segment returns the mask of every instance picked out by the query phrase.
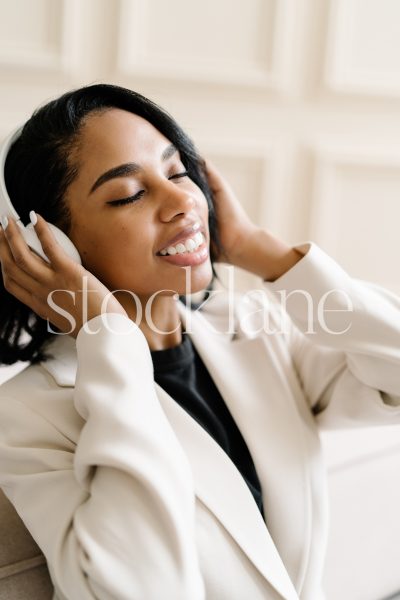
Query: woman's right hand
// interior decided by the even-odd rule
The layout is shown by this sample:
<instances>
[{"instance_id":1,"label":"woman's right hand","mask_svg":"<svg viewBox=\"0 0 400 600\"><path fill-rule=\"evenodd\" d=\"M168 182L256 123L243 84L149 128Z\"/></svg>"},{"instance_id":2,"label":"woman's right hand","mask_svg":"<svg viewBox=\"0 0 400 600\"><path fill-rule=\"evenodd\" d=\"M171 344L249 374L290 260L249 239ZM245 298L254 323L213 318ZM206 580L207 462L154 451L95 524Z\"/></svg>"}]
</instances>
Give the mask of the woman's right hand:
<instances>
[{"instance_id":1,"label":"woman's right hand","mask_svg":"<svg viewBox=\"0 0 400 600\"><path fill-rule=\"evenodd\" d=\"M0 239L0 259L4 286L6 290L26 305L40 317L50 322L62 332L76 338L81 327L92 318L105 312L118 313L128 316L124 308L101 282L81 265L71 259L56 240L45 220L38 214L35 229L44 251L50 262L45 261L28 247L15 220L9 217L6 231L1 228ZM50 306L49 298L61 309L70 315L69 320ZM83 295L83 277L87 277L86 286L87 294ZM87 304L86 316L83 310L83 301ZM102 304L106 297L105 310Z\"/></svg>"}]
</instances>

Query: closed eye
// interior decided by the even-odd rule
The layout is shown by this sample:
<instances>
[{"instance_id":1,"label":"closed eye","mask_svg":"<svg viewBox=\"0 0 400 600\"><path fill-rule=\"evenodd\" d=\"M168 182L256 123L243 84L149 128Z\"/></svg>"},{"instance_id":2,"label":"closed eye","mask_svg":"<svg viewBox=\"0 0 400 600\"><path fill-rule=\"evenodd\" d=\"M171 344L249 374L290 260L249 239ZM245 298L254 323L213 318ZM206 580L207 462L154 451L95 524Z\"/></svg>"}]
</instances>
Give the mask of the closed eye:
<instances>
[{"instance_id":1,"label":"closed eye","mask_svg":"<svg viewBox=\"0 0 400 600\"><path fill-rule=\"evenodd\" d=\"M108 201L107 204L114 206L118 206L127 204L132 203L140 199L144 194L144 190L142 190L133 196L123 199L112 201Z\"/></svg>"},{"instance_id":2,"label":"closed eye","mask_svg":"<svg viewBox=\"0 0 400 600\"><path fill-rule=\"evenodd\" d=\"M121 199L113 201L108 201L107 204L114 206L119 206L129 204L134 202L138 200L144 195L145 192L143 189L133 196L123 199ZM179 173L172 175L168 178L169 180L173 179L177 179L187 177L189 176L187 171Z\"/></svg>"},{"instance_id":3,"label":"closed eye","mask_svg":"<svg viewBox=\"0 0 400 600\"><path fill-rule=\"evenodd\" d=\"M186 171L184 172L178 173L169 177L169 179L176 179L184 177L189 176L188 172Z\"/></svg>"}]
</instances>

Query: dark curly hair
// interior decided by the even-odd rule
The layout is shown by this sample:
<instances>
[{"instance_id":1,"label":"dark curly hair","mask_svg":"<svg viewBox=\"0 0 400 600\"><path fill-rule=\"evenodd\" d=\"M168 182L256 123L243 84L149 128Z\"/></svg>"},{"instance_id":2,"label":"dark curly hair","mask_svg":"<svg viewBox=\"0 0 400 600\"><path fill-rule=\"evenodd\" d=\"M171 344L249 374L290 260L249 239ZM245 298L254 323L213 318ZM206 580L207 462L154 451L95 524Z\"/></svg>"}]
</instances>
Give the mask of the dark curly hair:
<instances>
[{"instance_id":1,"label":"dark curly hair","mask_svg":"<svg viewBox=\"0 0 400 600\"><path fill-rule=\"evenodd\" d=\"M68 207L64 200L66 190L77 175L78 167L71 158L72 152L78 145L81 128L86 117L91 113L116 108L128 111L144 118L162 133L179 150L182 161L190 177L201 189L207 200L209 212L209 225L211 240L210 256L212 265L213 278L205 294L210 290L217 275L214 269L215 253L221 250L212 195L205 173L203 161L189 137L169 114L152 101L137 92L118 86L105 84L96 84L71 91L37 109L23 127L20 137L13 144L8 154L5 165L5 183L12 203L24 224L29 223L29 210L35 210L47 221L56 225L68 236L71 223ZM19 361L28 361L33 364L46 360L52 355L45 353L45 346L57 335L48 331L47 322L5 289L2 277L0 277L0 363L9 365Z\"/></svg>"}]
</instances>

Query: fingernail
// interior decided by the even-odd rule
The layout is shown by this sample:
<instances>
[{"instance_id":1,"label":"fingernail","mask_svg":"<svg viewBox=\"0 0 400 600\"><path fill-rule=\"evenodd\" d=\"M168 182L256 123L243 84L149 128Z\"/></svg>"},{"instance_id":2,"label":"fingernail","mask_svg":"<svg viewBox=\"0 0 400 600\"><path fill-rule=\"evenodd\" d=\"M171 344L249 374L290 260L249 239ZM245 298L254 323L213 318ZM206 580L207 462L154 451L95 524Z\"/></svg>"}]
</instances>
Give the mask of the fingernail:
<instances>
[{"instance_id":1,"label":"fingernail","mask_svg":"<svg viewBox=\"0 0 400 600\"><path fill-rule=\"evenodd\" d=\"M37 216L35 212L36 211L31 210L29 214L30 220L33 225L36 225L37 221Z\"/></svg>"},{"instance_id":2,"label":"fingernail","mask_svg":"<svg viewBox=\"0 0 400 600\"><path fill-rule=\"evenodd\" d=\"M7 230L6 229L8 225L8 220L7 216L3 215L0 219L1 227L2 225L3 230Z\"/></svg>"}]
</instances>

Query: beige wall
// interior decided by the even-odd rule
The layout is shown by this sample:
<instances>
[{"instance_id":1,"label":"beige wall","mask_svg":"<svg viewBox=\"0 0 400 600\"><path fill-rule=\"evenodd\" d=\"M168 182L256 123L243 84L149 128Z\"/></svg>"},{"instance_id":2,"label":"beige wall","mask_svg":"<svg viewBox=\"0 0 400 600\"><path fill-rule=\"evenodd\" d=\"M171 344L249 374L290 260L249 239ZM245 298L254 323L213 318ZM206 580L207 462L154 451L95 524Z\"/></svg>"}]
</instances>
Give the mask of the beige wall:
<instances>
[{"instance_id":1,"label":"beige wall","mask_svg":"<svg viewBox=\"0 0 400 600\"><path fill-rule=\"evenodd\" d=\"M393 0L102 0L0 0L0 136L22 120L40 103L72 87L99 81L119 83L148 95L168 109L186 127L202 151L223 168L252 217L291 243L313 238L355 276L376 281L400 293L398 228L400 213L400 2Z\"/></svg>"},{"instance_id":2,"label":"beige wall","mask_svg":"<svg viewBox=\"0 0 400 600\"><path fill-rule=\"evenodd\" d=\"M372 280L400 293L399 243L400 201L400 1L391 0L0 0L0 137L26 118L38 104L76 86L100 81L120 84L144 93L169 110L190 133L203 153L216 161L232 183L246 209L256 221L292 243L313 239L356 277ZM338 548L330 549L327 577L329 599L336 598ZM253 281L239 273L241 286Z\"/></svg>"}]
</instances>

